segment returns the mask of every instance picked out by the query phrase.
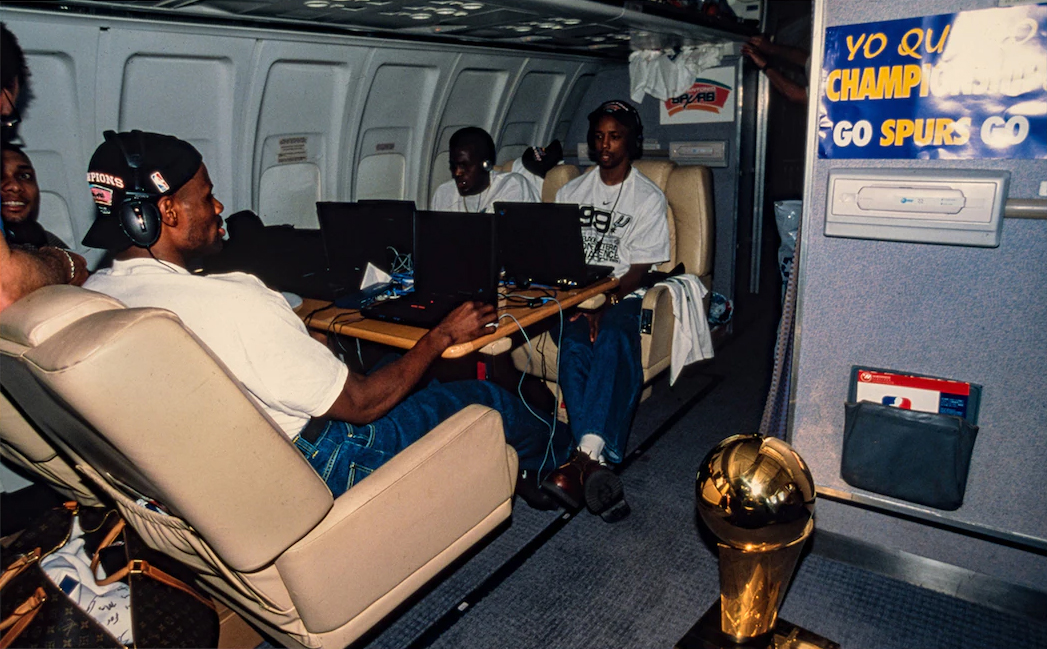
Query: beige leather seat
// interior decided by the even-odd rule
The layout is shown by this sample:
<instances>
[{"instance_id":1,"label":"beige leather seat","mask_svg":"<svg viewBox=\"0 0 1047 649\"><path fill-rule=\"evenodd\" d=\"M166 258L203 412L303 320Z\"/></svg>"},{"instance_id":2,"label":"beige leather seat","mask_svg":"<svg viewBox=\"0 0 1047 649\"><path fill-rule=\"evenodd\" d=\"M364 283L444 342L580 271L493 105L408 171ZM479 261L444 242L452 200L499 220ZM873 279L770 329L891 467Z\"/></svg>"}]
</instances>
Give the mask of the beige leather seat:
<instances>
[{"instance_id":1,"label":"beige leather seat","mask_svg":"<svg viewBox=\"0 0 1047 649\"><path fill-rule=\"evenodd\" d=\"M670 260L658 266L658 270L667 272L682 262L687 273L697 275L706 288L711 289L713 264L712 253L714 247L712 181L710 169L702 166L680 166L669 160L641 160L634 162L634 167L653 181L665 192L668 205L668 220L670 240ZM655 287L647 292L643 300L641 340L641 362L646 384L669 367L674 323L671 297L665 287ZM533 354L529 355L527 346L516 347L512 353L514 364L520 371L542 377L551 382L556 382L556 346L551 336L544 334L532 340ZM548 171L542 189L542 202L554 202L557 191L582 173L575 165L559 165ZM705 306L709 304L707 295Z\"/></svg>"},{"instance_id":2,"label":"beige leather seat","mask_svg":"<svg viewBox=\"0 0 1047 649\"><path fill-rule=\"evenodd\" d=\"M25 372L18 365L9 361L18 358L43 338L50 336L55 330L86 315L100 311L125 308L119 301L96 293L87 293L73 303L62 300L41 304L28 316L33 319L25 324L28 334L24 340L14 331L5 331L0 339L0 355L3 359L0 374L3 390L0 394L0 453L7 461L44 480L65 497L89 506L101 505L96 488L85 482L82 476L71 465L68 458L59 451L40 430L42 423L28 420L24 412L9 399L9 390L14 401L27 401L33 398L25 391L35 389L32 382L14 380ZM60 293L79 292L71 287L56 287L53 291ZM0 317L0 329L5 329L9 319Z\"/></svg>"},{"instance_id":3,"label":"beige leather seat","mask_svg":"<svg viewBox=\"0 0 1047 649\"><path fill-rule=\"evenodd\" d=\"M476 405L462 410L336 500L288 440L216 358L170 312L160 309L90 308L101 296L74 287L48 287L29 295L0 314L2 377L9 394L55 445L115 503L148 543L199 570L203 587L285 646L342 647L358 638L436 574L509 517L517 465L516 453L506 445L498 413ZM142 495L163 504L172 515L159 514L135 503Z\"/></svg>"}]
</instances>

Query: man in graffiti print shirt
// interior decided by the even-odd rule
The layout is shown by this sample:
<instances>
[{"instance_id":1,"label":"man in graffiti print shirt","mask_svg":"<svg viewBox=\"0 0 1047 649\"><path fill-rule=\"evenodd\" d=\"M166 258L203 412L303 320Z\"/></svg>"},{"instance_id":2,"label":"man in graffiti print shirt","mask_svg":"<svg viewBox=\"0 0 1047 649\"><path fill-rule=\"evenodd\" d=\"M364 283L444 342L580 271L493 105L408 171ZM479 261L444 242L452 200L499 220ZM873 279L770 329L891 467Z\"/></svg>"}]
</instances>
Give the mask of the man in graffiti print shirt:
<instances>
[{"instance_id":1,"label":"man in graffiti print shirt","mask_svg":"<svg viewBox=\"0 0 1047 649\"><path fill-rule=\"evenodd\" d=\"M582 229L587 263L611 265L620 284L603 311L574 314L564 329L560 348L559 377L577 448L570 460L547 477L542 486L570 506L580 507L582 503L611 523L630 513L619 479L606 465L622 461L632 418L642 387L639 323L642 299L630 296L651 266L670 259L666 198L656 184L631 166L642 153L642 124L635 108L623 101L608 101L589 115L588 143L590 157L597 167L566 185L557 192L557 203L578 203L582 208Z\"/></svg>"}]
</instances>

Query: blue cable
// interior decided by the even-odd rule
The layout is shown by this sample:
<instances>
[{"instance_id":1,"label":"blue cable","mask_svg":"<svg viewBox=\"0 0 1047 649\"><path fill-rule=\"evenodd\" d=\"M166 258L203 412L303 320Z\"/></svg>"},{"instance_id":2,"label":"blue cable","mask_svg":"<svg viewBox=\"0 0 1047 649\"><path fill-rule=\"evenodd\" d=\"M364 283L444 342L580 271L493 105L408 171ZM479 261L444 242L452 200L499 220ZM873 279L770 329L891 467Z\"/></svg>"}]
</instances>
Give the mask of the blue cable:
<instances>
[{"instance_id":1,"label":"blue cable","mask_svg":"<svg viewBox=\"0 0 1047 649\"><path fill-rule=\"evenodd\" d=\"M557 378L554 384L554 406L549 425L550 434L538 473L540 477L548 461L553 452L555 431L558 420L557 416L560 398L559 377L560 365L559 350L561 346L564 322L564 311L561 303L554 297L541 297L540 299L543 304L549 301L556 302L559 308L560 329L557 344ZM528 350L527 365L531 365L534 355L534 350L529 337L521 324L513 315L507 313L500 316L499 319L508 317L515 322L524 338ZM522 372L517 388L519 398L531 414L545 424L545 421L527 402L522 392L522 385L526 374Z\"/></svg>"}]
</instances>

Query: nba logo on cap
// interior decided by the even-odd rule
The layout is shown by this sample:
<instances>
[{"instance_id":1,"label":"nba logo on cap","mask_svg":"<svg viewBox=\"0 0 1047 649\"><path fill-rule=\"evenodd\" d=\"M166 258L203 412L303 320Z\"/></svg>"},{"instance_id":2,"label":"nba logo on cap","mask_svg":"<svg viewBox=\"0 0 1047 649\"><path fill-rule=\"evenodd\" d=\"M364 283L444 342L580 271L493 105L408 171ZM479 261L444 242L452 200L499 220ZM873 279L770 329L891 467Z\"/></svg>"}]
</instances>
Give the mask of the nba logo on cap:
<instances>
[{"instance_id":1,"label":"nba logo on cap","mask_svg":"<svg viewBox=\"0 0 1047 649\"><path fill-rule=\"evenodd\" d=\"M160 193L165 193L169 191L170 187L162 175L159 171L154 171L149 177L157 188Z\"/></svg>"}]
</instances>

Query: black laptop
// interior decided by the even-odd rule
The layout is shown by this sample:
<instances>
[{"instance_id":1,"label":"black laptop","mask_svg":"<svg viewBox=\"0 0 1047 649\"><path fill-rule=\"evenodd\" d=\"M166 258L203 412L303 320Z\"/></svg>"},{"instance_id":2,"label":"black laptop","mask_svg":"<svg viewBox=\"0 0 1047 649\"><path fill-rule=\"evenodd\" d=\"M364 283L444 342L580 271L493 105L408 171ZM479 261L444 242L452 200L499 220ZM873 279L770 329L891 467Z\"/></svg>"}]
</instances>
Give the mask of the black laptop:
<instances>
[{"instance_id":1,"label":"black laptop","mask_svg":"<svg viewBox=\"0 0 1047 649\"><path fill-rule=\"evenodd\" d=\"M609 275L614 270L611 266L586 264L581 228L580 209L577 204L499 202L494 205L498 226L500 260L505 269L505 280L521 287L537 284L564 289L570 289L587 286Z\"/></svg>"},{"instance_id":2,"label":"black laptop","mask_svg":"<svg viewBox=\"0 0 1047 649\"><path fill-rule=\"evenodd\" d=\"M333 289L333 299L350 298L360 293L360 285L369 263L387 273L410 271L413 248L413 221L415 206L413 201L374 200L354 202L317 202L317 212L328 270L327 278Z\"/></svg>"},{"instance_id":3,"label":"black laptop","mask_svg":"<svg viewBox=\"0 0 1047 649\"><path fill-rule=\"evenodd\" d=\"M428 328L435 326L456 307L466 301L478 301L497 306L498 272L495 225L496 221L491 214L426 211L415 211L414 228L414 291L399 298L376 302L360 310L361 314L369 318Z\"/></svg>"}]
</instances>

